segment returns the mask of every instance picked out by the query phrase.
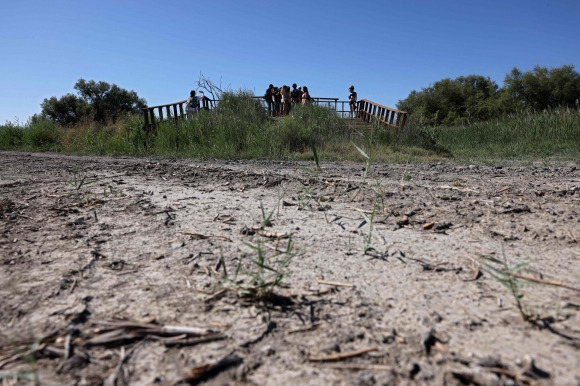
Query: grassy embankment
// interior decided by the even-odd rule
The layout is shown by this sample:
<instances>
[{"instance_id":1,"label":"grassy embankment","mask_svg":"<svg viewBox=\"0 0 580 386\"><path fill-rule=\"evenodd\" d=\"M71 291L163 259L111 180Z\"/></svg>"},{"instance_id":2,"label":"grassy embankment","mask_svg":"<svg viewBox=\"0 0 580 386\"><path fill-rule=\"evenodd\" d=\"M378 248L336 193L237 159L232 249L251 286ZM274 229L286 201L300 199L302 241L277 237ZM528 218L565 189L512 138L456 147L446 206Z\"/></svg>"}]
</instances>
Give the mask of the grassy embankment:
<instances>
[{"instance_id":1,"label":"grassy embankment","mask_svg":"<svg viewBox=\"0 0 580 386\"><path fill-rule=\"evenodd\" d=\"M205 158L313 159L312 143L316 149L320 160L340 160L365 161L355 145L371 156L374 162L430 162L449 159L465 163L484 163L550 161L580 161L580 110L567 108L536 113L524 113L464 127L419 127L411 120L403 130L376 127L364 132L351 131L348 120L341 119L328 109L316 106L297 106L291 115L275 121L267 120L260 104L243 93L227 94L212 113L202 111L194 120L162 123L153 134L145 134L142 117L132 116L114 124L97 125L92 122L64 128L47 121L34 122L18 125L8 122L0 127L0 150L49 151L78 154L121 155Z\"/></svg>"}]
</instances>

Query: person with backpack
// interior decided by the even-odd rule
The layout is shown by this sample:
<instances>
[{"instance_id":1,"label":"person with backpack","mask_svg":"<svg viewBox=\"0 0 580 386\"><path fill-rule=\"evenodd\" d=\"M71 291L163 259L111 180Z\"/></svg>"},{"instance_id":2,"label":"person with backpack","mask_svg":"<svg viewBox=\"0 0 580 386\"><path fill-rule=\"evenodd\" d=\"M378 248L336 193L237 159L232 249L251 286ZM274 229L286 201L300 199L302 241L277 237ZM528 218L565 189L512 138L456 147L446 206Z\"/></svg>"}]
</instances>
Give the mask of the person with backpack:
<instances>
[{"instance_id":1,"label":"person with backpack","mask_svg":"<svg viewBox=\"0 0 580 386\"><path fill-rule=\"evenodd\" d=\"M203 100L208 98L202 95L203 96L196 96L196 92L192 89L190 92L190 97L187 99L186 104L186 112L188 117L190 118L197 114Z\"/></svg>"}]
</instances>

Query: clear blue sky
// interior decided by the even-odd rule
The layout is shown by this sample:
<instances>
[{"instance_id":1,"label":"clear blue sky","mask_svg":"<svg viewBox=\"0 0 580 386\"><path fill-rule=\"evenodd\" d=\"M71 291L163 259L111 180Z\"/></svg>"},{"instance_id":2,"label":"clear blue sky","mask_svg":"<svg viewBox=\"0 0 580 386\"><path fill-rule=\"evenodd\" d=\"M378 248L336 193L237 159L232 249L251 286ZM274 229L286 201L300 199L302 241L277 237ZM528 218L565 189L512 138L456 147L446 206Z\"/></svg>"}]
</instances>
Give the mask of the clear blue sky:
<instances>
[{"instance_id":1,"label":"clear blue sky","mask_svg":"<svg viewBox=\"0 0 580 386\"><path fill-rule=\"evenodd\" d=\"M300 0L280 1L110 0L89 1L53 0L3 1L0 17L0 123L19 121L23 124L33 114L40 112L43 99L77 92L72 88L78 79L102 81L135 91L152 106L185 99L201 73L231 90L248 89L261 96L269 83L307 85L314 97L336 97L347 100L348 86L354 84L360 97L393 107L413 90L420 90L441 79L473 74L488 76L502 86L505 75L515 66L526 72L535 66L558 67L566 64L580 66L580 0L472 0L344 1Z\"/></svg>"}]
</instances>

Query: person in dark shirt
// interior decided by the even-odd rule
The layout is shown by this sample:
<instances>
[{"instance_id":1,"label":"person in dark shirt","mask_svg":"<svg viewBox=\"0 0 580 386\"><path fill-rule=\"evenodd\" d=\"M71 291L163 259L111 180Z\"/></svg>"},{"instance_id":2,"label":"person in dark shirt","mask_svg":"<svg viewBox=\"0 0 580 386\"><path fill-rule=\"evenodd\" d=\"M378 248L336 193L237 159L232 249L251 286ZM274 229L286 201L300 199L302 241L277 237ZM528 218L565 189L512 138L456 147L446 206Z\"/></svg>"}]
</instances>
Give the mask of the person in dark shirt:
<instances>
[{"instance_id":1,"label":"person in dark shirt","mask_svg":"<svg viewBox=\"0 0 580 386\"><path fill-rule=\"evenodd\" d=\"M291 98L291 102L294 106L294 104L299 104L300 102L302 91L297 88L297 84L295 83L293 84L292 85Z\"/></svg>"},{"instance_id":2,"label":"person in dark shirt","mask_svg":"<svg viewBox=\"0 0 580 386\"><path fill-rule=\"evenodd\" d=\"M273 84L270 84L267 89L265 93L264 98L267 104L268 111L268 115L271 116L273 115L273 92L274 88Z\"/></svg>"}]
</instances>

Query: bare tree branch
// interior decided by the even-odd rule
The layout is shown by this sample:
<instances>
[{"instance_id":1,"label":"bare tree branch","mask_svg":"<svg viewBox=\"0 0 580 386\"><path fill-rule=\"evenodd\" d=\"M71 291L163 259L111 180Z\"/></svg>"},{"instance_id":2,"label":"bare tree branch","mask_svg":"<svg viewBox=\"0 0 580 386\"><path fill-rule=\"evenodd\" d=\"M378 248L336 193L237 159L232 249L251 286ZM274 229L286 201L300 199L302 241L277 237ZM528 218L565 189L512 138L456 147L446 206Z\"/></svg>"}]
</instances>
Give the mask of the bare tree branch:
<instances>
[{"instance_id":1,"label":"bare tree branch","mask_svg":"<svg viewBox=\"0 0 580 386\"><path fill-rule=\"evenodd\" d=\"M211 79L207 77L200 71L199 78L196 83L198 89L204 90L211 95L211 99L216 100L220 99L221 95L225 91L222 85L221 77L220 80L219 85L215 84Z\"/></svg>"}]
</instances>

